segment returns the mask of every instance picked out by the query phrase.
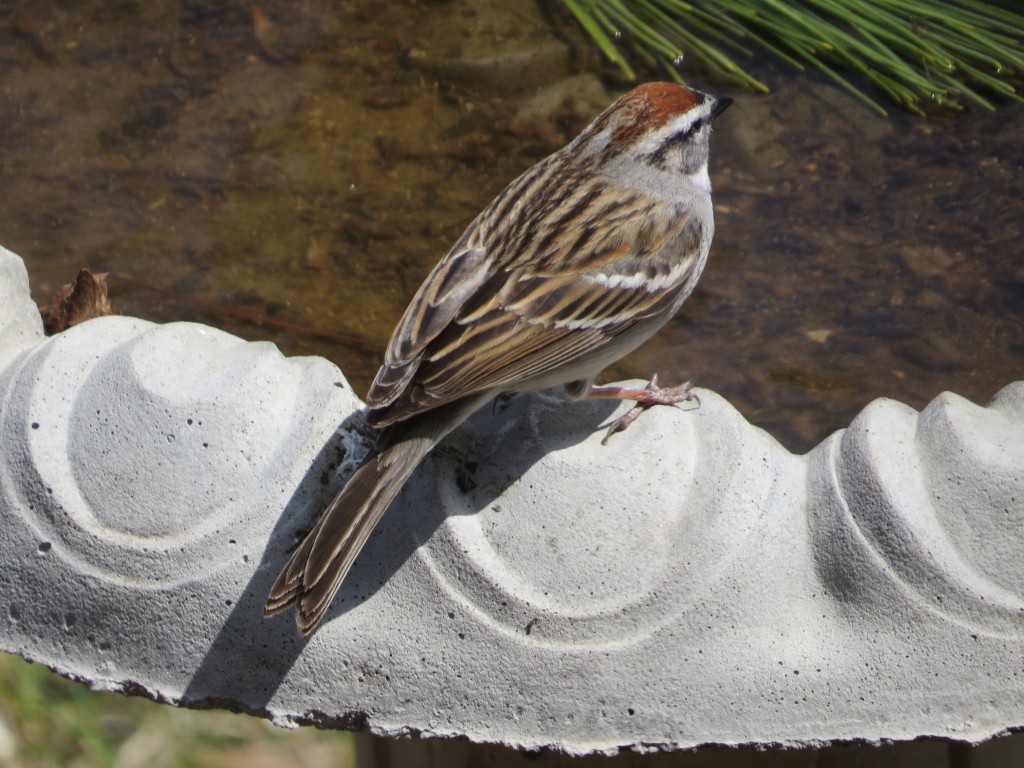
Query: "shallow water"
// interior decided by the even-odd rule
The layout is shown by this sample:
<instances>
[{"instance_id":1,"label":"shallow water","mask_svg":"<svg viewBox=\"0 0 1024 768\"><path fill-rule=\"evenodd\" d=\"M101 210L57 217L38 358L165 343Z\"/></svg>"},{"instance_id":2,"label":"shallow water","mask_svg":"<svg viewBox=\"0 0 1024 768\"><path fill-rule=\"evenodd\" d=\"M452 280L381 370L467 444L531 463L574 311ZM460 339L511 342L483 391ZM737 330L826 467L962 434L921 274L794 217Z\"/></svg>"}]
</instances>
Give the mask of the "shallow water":
<instances>
[{"instance_id":1,"label":"shallow water","mask_svg":"<svg viewBox=\"0 0 1024 768\"><path fill-rule=\"evenodd\" d=\"M36 300L43 304L83 266L111 273L111 301L121 312L162 321L194 319L279 345L286 354L322 354L339 364L359 392L364 392L395 323L417 284L476 214L517 174L570 138L625 86L576 80L587 94L542 113L523 109L524 100L586 68L608 74L569 31L524 7L495 16L493 4L268 2L252 8L223 2L152 3L82 1L0 5L0 163L3 187L0 242L26 259ZM710 85L737 98L715 128L712 167L718 231L708 270L680 315L649 343L607 372L606 380L658 373L667 384L688 378L725 396L747 417L796 451L804 451L851 420L870 399L887 395L919 408L946 389L981 403L1024 372L1024 258L1019 254L1024 207L1024 108L1014 105L947 118L879 117L840 91L809 76L771 67L772 95L757 96ZM517 45L533 52L540 64L506 67Z\"/></svg>"}]
</instances>

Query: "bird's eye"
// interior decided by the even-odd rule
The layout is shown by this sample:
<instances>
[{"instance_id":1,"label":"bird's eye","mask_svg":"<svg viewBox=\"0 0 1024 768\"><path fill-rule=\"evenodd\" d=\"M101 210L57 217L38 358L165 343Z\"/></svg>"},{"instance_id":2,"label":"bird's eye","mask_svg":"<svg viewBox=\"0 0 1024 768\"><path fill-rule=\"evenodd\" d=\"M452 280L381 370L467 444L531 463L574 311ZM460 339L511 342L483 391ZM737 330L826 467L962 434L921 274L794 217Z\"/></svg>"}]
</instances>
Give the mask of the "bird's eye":
<instances>
[{"instance_id":1,"label":"bird's eye","mask_svg":"<svg viewBox=\"0 0 1024 768\"><path fill-rule=\"evenodd\" d=\"M671 139L673 143L681 145L689 141L692 136L703 127L708 122L704 117L693 122L686 130L674 135Z\"/></svg>"}]
</instances>

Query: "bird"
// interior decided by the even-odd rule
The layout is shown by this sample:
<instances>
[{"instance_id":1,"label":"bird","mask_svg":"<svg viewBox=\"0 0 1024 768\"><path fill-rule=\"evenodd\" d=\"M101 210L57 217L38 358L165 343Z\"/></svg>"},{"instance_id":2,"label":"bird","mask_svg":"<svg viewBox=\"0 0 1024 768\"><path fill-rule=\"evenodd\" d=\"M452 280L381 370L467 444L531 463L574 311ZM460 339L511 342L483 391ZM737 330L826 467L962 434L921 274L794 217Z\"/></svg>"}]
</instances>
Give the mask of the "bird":
<instances>
[{"instance_id":1,"label":"bird","mask_svg":"<svg viewBox=\"0 0 1024 768\"><path fill-rule=\"evenodd\" d=\"M269 591L263 614L270 617L294 607L298 631L304 636L316 629L373 529L420 462L442 438L495 397L561 385L571 398L598 397L632 400L637 404L607 434L625 428L645 408L693 399L690 384L661 388L655 375L646 387L594 386L599 372L649 338L673 316L693 290L705 266L714 232L708 159L712 122L733 101L673 83L649 82L629 90L590 123L575 139L516 178L481 212L424 280L398 323L367 396L366 422L379 430L376 443L292 555Z\"/></svg>"}]
</instances>

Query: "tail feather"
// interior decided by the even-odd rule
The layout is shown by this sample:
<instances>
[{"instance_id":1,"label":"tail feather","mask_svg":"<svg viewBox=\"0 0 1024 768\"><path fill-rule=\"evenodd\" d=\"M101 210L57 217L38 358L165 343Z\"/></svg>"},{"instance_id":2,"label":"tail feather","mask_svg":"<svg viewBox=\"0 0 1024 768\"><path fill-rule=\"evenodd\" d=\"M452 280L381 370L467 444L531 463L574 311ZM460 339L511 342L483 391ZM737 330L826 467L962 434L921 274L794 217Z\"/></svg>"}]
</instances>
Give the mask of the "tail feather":
<instances>
[{"instance_id":1,"label":"tail feather","mask_svg":"<svg viewBox=\"0 0 1024 768\"><path fill-rule=\"evenodd\" d=\"M264 610L265 615L272 616L295 605L298 630L304 635L312 631L319 623L373 529L408 478L437 441L437 436L420 434L401 439L378 452L371 453L329 505L316 525L290 559L271 589Z\"/></svg>"}]
</instances>

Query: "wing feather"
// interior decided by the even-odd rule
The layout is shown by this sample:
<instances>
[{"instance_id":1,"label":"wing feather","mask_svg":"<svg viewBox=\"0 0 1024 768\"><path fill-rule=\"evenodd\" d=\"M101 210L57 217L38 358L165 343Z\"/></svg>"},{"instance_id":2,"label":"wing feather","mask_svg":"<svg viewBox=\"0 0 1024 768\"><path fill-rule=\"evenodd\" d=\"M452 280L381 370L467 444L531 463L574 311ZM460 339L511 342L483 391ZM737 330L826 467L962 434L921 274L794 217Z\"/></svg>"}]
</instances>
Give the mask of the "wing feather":
<instances>
[{"instance_id":1,"label":"wing feather","mask_svg":"<svg viewBox=\"0 0 1024 768\"><path fill-rule=\"evenodd\" d=\"M384 407L398 399L414 378L420 357L426 348L446 326L454 320L469 298L476 292L489 276L489 264L486 250L473 242L472 227L451 251L430 273L407 308L394 333L385 354L385 360L369 390L367 401L372 408Z\"/></svg>"}]
</instances>

